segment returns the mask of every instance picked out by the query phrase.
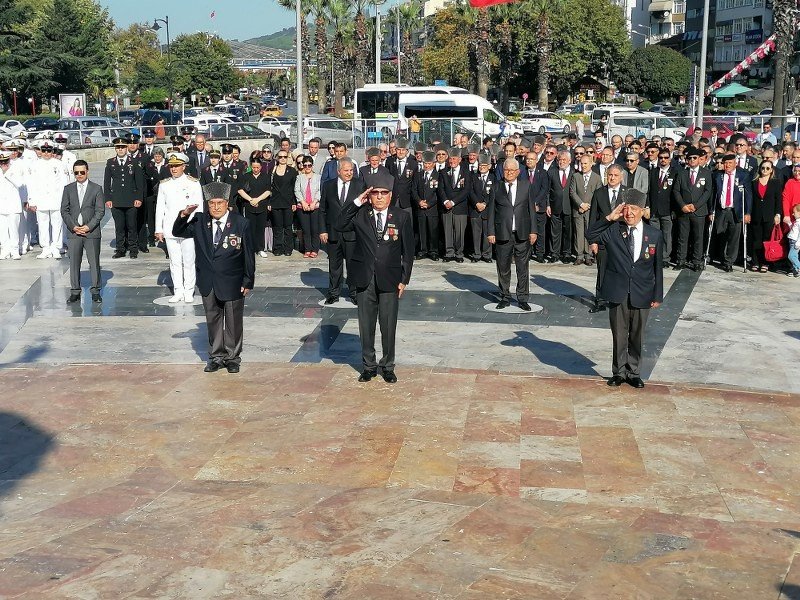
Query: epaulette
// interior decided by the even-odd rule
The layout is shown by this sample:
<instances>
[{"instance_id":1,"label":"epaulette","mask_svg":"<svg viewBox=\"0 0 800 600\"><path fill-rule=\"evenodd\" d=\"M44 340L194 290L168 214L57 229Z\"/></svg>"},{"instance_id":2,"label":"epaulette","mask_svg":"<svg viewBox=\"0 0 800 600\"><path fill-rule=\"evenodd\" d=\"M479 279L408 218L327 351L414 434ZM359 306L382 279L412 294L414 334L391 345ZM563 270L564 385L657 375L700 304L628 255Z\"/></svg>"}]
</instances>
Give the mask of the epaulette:
<instances>
[{"instance_id":1,"label":"epaulette","mask_svg":"<svg viewBox=\"0 0 800 600\"><path fill-rule=\"evenodd\" d=\"M197 182L200 180L190 175L186 175L187 179L193 182Z\"/></svg>"}]
</instances>

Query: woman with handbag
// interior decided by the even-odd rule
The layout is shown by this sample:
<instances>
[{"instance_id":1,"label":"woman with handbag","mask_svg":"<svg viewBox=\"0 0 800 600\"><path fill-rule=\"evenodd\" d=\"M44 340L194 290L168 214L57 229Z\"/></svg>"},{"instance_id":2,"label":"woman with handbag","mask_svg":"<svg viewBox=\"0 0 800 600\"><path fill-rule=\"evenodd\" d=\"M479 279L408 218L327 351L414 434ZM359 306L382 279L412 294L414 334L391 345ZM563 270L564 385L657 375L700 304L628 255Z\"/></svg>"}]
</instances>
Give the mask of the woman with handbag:
<instances>
[{"instance_id":1,"label":"woman with handbag","mask_svg":"<svg viewBox=\"0 0 800 600\"><path fill-rule=\"evenodd\" d=\"M768 266L764 256L764 242L771 239L773 227L780 224L781 220L782 187L780 181L776 176L773 163L769 160L764 160L759 167L758 175L753 182L753 204L749 228L748 245L748 251L752 259L751 271L768 272Z\"/></svg>"}]
</instances>

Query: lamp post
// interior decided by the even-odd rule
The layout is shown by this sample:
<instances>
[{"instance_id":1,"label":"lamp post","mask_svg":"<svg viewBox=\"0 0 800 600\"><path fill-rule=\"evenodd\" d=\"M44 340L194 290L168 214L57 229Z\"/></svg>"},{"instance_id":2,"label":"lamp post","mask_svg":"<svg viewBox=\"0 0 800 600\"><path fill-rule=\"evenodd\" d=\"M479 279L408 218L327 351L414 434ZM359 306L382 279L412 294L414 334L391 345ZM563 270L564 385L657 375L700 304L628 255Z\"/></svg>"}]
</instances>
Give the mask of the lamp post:
<instances>
[{"instance_id":1,"label":"lamp post","mask_svg":"<svg viewBox=\"0 0 800 600\"><path fill-rule=\"evenodd\" d=\"M380 11L379 6L385 2L385 0L375 0L374 2L376 11L375 30L375 83L380 84L381 82L381 55L382 37L381 32Z\"/></svg>"},{"instance_id":2,"label":"lamp post","mask_svg":"<svg viewBox=\"0 0 800 600\"><path fill-rule=\"evenodd\" d=\"M167 53L167 68L168 90L169 94L168 99L168 108L170 116L170 120L172 120L172 99L173 95L172 84L171 61L170 48L169 21L169 17L168 15L163 19L155 18L153 22L152 29L157 32L161 27L159 23L164 23L166 31Z\"/></svg>"},{"instance_id":3,"label":"lamp post","mask_svg":"<svg viewBox=\"0 0 800 600\"><path fill-rule=\"evenodd\" d=\"M17 89L15 86L13 89L12 87L13 97L14 113L15 117L18 113L17 108Z\"/></svg>"},{"instance_id":4,"label":"lamp post","mask_svg":"<svg viewBox=\"0 0 800 600\"><path fill-rule=\"evenodd\" d=\"M304 112L303 107L306 100L303 96L302 92L303 88L302 47L302 25L303 17L301 7L301 0L295 0L296 8L296 93L296 121L297 149L303 151L303 118Z\"/></svg>"},{"instance_id":5,"label":"lamp post","mask_svg":"<svg viewBox=\"0 0 800 600\"><path fill-rule=\"evenodd\" d=\"M396 51L397 61L397 72L398 84L402 83L401 78L401 51L400 30L401 32L400 23L400 5L399 0L396 6L396 27L397 47Z\"/></svg>"}]
</instances>

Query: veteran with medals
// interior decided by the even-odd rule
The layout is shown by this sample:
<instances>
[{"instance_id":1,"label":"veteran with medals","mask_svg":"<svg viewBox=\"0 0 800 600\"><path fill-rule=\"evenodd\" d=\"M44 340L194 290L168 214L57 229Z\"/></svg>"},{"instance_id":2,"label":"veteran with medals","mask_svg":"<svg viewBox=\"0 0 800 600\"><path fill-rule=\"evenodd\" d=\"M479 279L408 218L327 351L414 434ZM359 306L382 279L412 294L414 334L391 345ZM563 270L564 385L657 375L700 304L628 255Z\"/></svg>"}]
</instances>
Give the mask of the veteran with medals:
<instances>
[{"instance_id":1,"label":"veteran with medals","mask_svg":"<svg viewBox=\"0 0 800 600\"><path fill-rule=\"evenodd\" d=\"M210 350L205 372L214 372L224 367L230 373L239 373L243 340L243 313L245 297L254 286L255 258L249 223L246 218L228 209L230 194L230 184L215 182L202 187L204 199L208 206L208 213L198 213L195 219L190 219L198 207L199 203L188 205L179 213L172 230L173 236L194 239L196 258L197 284L201 294L206 315Z\"/></svg>"},{"instance_id":2,"label":"veteran with medals","mask_svg":"<svg viewBox=\"0 0 800 600\"><path fill-rule=\"evenodd\" d=\"M353 232L355 236L355 245L349 266L350 276L357 293L359 332L361 342L363 369L358 381L367 382L376 376L380 366L383 379L388 383L395 383L395 338L399 300L409 282L413 264L415 245L412 218L408 212L396 207L390 208L394 179L390 173L365 174L366 191L344 206L336 222L336 229L342 233ZM376 362L375 341L376 322L380 324L383 357Z\"/></svg>"},{"instance_id":3,"label":"veteran with medals","mask_svg":"<svg viewBox=\"0 0 800 600\"><path fill-rule=\"evenodd\" d=\"M594 222L589 228L586 235L590 243L603 243L606 250L606 268L599 294L609 303L610 327L612 332L613 344L612 376L608 382L609 386L619 386L626 381L635 388L645 387L640 375L640 362L645 328L650 309L658 307L663 300L663 238L660 230L643 222L642 218L646 204L646 196L638 190L627 188L623 196L623 201L614 208L610 214Z\"/></svg>"}]
</instances>

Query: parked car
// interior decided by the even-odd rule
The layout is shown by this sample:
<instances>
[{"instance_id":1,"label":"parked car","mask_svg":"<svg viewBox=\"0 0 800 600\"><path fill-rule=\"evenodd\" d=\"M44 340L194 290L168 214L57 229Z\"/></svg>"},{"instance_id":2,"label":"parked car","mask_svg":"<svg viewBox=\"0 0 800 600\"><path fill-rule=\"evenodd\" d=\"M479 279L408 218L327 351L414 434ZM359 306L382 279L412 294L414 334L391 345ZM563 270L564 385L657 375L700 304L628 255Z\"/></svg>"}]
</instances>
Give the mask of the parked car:
<instances>
[{"instance_id":1,"label":"parked car","mask_svg":"<svg viewBox=\"0 0 800 600\"><path fill-rule=\"evenodd\" d=\"M283 115L283 111L281 107L276 104L270 104L272 105L267 105L261 108L260 113L260 117L279 117Z\"/></svg>"},{"instance_id":2,"label":"parked car","mask_svg":"<svg viewBox=\"0 0 800 600\"><path fill-rule=\"evenodd\" d=\"M287 137L294 140L296 134L296 125L294 121L286 117L264 117L259 120L257 127L271 138L277 142L282 138Z\"/></svg>"},{"instance_id":3,"label":"parked car","mask_svg":"<svg viewBox=\"0 0 800 600\"><path fill-rule=\"evenodd\" d=\"M182 125L191 125L195 127L198 132L206 133L209 129L209 126L213 124L232 123L234 122L232 120L223 116L212 113L205 113L197 116L189 117L185 117L182 121Z\"/></svg>"},{"instance_id":4,"label":"parked car","mask_svg":"<svg viewBox=\"0 0 800 600\"><path fill-rule=\"evenodd\" d=\"M569 133L571 129L571 124L567 120L552 112L545 112L526 110L521 115L520 124L525 134L536 133L543 134L547 132L558 132Z\"/></svg>"},{"instance_id":5,"label":"parked car","mask_svg":"<svg viewBox=\"0 0 800 600\"><path fill-rule=\"evenodd\" d=\"M228 123L210 124L207 133L208 139L232 139L236 138L243 139L268 139L268 136L263 131L253 124L247 123L237 122L235 123Z\"/></svg>"},{"instance_id":6,"label":"parked car","mask_svg":"<svg viewBox=\"0 0 800 600\"><path fill-rule=\"evenodd\" d=\"M0 124L0 132L3 132L7 135L12 136L21 131L25 131L26 129L24 125L19 120L15 119L8 119Z\"/></svg>"},{"instance_id":7,"label":"parked car","mask_svg":"<svg viewBox=\"0 0 800 600\"><path fill-rule=\"evenodd\" d=\"M570 114L575 106L575 104L571 103L567 103L565 102L555 109L556 114Z\"/></svg>"},{"instance_id":8,"label":"parked car","mask_svg":"<svg viewBox=\"0 0 800 600\"><path fill-rule=\"evenodd\" d=\"M119 112L119 120L123 125L127 126L131 126L137 123L139 115L138 115L137 111L126 110Z\"/></svg>"},{"instance_id":9,"label":"parked car","mask_svg":"<svg viewBox=\"0 0 800 600\"><path fill-rule=\"evenodd\" d=\"M69 133L69 143L73 145L87 145L104 146L111 145L114 139L121 137L125 137L132 133L130 129L119 127L112 127L108 128L103 128L84 130L80 132L81 137L79 142L73 142L74 133Z\"/></svg>"},{"instance_id":10,"label":"parked car","mask_svg":"<svg viewBox=\"0 0 800 600\"><path fill-rule=\"evenodd\" d=\"M772 118L773 110L772 108L765 108L756 115L752 115L752 126L756 127L760 130L763 126L765 122L769 122ZM797 118L792 110L787 108L786 113L785 122L793 124L797 121Z\"/></svg>"},{"instance_id":11,"label":"parked car","mask_svg":"<svg viewBox=\"0 0 800 600\"><path fill-rule=\"evenodd\" d=\"M159 118L164 118L164 125L174 125L179 123L181 119L181 115L178 111L158 110L145 110L141 116L139 123L143 126L151 126L156 124Z\"/></svg>"},{"instance_id":12,"label":"parked car","mask_svg":"<svg viewBox=\"0 0 800 600\"><path fill-rule=\"evenodd\" d=\"M742 123L749 126L752 122L752 118L751 114L745 111L735 110L728 110L723 112L721 116L725 119L732 119L734 127L739 124Z\"/></svg>"},{"instance_id":13,"label":"parked car","mask_svg":"<svg viewBox=\"0 0 800 600\"><path fill-rule=\"evenodd\" d=\"M333 141L345 143L349 147L364 148L364 136L362 131L358 128L354 129L350 122L326 115L327 116L306 116L303 120L303 144L305 148L312 137L318 137L323 140L323 144Z\"/></svg>"},{"instance_id":14,"label":"parked car","mask_svg":"<svg viewBox=\"0 0 800 600\"><path fill-rule=\"evenodd\" d=\"M598 106L597 103L590 102L576 104L571 110L571 114L576 115L591 115L594 110Z\"/></svg>"},{"instance_id":15,"label":"parked car","mask_svg":"<svg viewBox=\"0 0 800 600\"><path fill-rule=\"evenodd\" d=\"M23 122L23 125L27 131L41 131L51 129L56 129L58 126L58 119L51 117L33 117Z\"/></svg>"},{"instance_id":16,"label":"parked car","mask_svg":"<svg viewBox=\"0 0 800 600\"><path fill-rule=\"evenodd\" d=\"M726 141L737 131L731 126L730 122L722 121L715 119L708 119L704 118L703 122L702 137L710 137L710 130L711 126L717 126L718 136ZM742 132L752 143L755 139L757 134L753 130L745 128L746 129ZM686 137L691 137L696 129L696 125L692 124L688 129L686 133Z\"/></svg>"}]
</instances>

